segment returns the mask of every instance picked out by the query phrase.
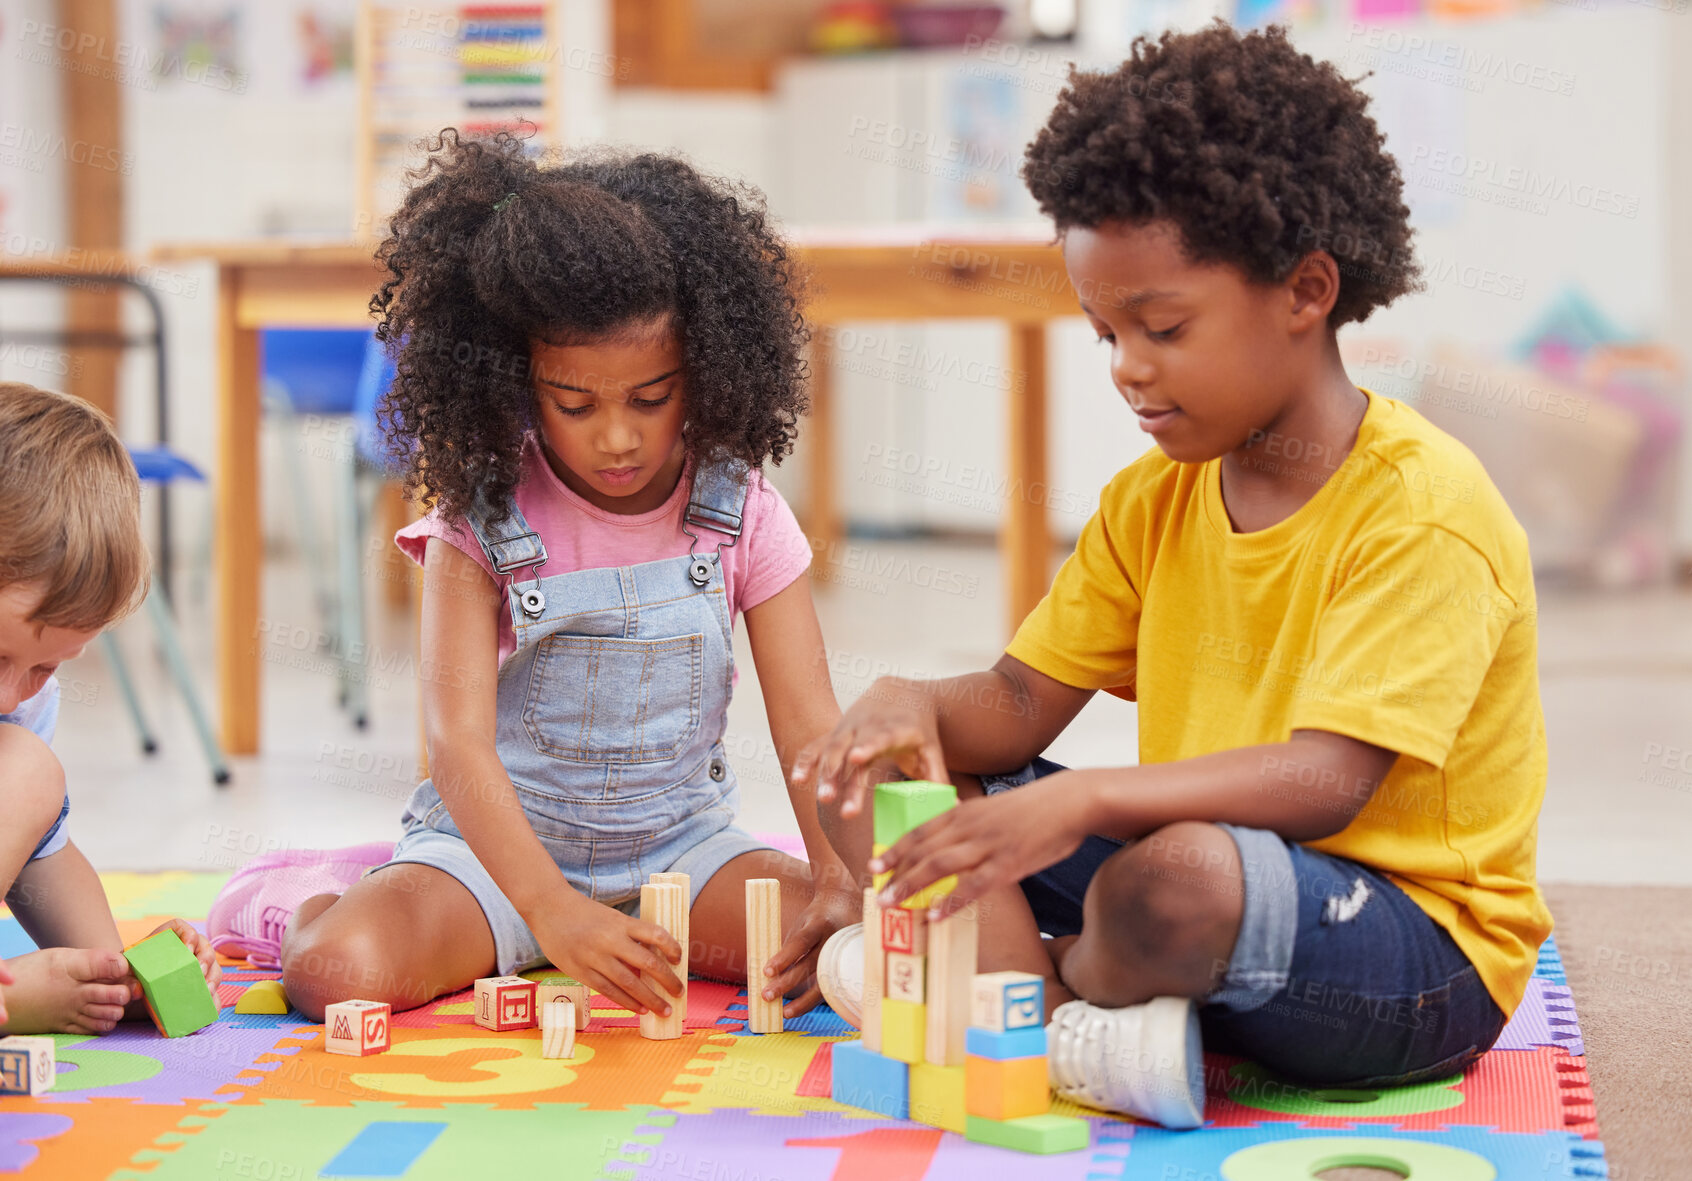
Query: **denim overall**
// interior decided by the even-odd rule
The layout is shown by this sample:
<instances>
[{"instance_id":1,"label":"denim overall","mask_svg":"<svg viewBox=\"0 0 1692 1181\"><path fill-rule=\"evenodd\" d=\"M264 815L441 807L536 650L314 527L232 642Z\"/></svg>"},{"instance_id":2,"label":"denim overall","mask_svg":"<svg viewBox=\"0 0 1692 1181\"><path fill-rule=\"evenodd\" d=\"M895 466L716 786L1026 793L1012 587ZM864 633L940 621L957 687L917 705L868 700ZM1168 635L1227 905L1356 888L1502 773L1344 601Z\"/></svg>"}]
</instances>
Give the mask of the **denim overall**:
<instances>
[{"instance_id":1,"label":"denim overall","mask_svg":"<svg viewBox=\"0 0 1692 1181\"><path fill-rule=\"evenodd\" d=\"M468 522L504 585L517 645L497 674L497 752L534 831L572 886L590 898L633 913L648 874L676 869L691 874L694 898L709 876L736 855L766 846L734 826L740 794L722 742L733 674L732 622L718 551L738 540L747 489L747 466L731 460L697 470L682 527L694 541L688 556L545 576L546 550L515 505L497 526L480 506ZM406 832L393 859L435 865L456 877L476 895L494 930L502 973L541 959L532 935L471 853L430 780L414 790L406 810Z\"/></svg>"}]
</instances>

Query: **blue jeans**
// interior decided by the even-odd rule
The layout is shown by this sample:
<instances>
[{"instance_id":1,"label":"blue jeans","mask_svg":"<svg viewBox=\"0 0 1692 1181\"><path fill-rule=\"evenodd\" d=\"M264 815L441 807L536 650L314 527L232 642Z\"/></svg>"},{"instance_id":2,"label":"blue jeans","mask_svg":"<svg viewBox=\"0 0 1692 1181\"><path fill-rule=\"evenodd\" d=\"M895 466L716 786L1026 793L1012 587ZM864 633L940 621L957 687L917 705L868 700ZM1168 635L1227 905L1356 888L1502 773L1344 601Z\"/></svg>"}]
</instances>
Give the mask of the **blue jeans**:
<instances>
[{"instance_id":1,"label":"blue jeans","mask_svg":"<svg viewBox=\"0 0 1692 1181\"><path fill-rule=\"evenodd\" d=\"M1389 879L1364 864L1315 851L1271 832L1222 824L1239 849L1244 881L1242 926L1220 988L1201 1000L1200 1017L1206 1049L1248 1057L1282 1076L1313 1085L1363 1088L1400 1085L1454 1076L1480 1057L1496 1040L1506 1020L1468 959L1445 931ZM1125 842L1089 835L1075 854L1021 882L1041 931L1054 936L1078 934L1082 924L1082 903L1093 875ZM1063 768L1042 758L1020 772L981 779L988 795L1014 788Z\"/></svg>"}]
</instances>

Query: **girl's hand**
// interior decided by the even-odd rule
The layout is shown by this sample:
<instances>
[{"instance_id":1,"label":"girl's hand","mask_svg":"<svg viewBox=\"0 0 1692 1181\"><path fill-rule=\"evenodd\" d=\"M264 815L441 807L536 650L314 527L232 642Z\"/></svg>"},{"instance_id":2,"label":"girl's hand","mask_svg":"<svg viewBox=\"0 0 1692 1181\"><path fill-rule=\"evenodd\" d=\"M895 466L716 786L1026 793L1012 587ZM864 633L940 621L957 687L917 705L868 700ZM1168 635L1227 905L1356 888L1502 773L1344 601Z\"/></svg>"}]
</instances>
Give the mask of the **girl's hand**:
<instances>
[{"instance_id":1,"label":"girl's hand","mask_svg":"<svg viewBox=\"0 0 1692 1181\"><path fill-rule=\"evenodd\" d=\"M221 979L221 969L215 952L206 937L189 923L179 918L173 918L158 926L149 936L168 930L172 930L193 953L199 962L208 987L215 991Z\"/></svg>"},{"instance_id":2,"label":"girl's hand","mask_svg":"<svg viewBox=\"0 0 1692 1181\"><path fill-rule=\"evenodd\" d=\"M659 990L679 998L684 986L670 966L680 962L682 949L673 936L660 926L627 915L577 894L570 894L555 915L543 917L532 926L544 952L555 966L638 1016L650 1010L667 1016L671 1005Z\"/></svg>"},{"instance_id":3,"label":"girl's hand","mask_svg":"<svg viewBox=\"0 0 1692 1181\"><path fill-rule=\"evenodd\" d=\"M1012 884L1071 855L1089 832L1089 793L1071 772L1056 772L1020 788L994 796L969 800L910 831L869 866L872 872L894 871L877 901L885 908L952 874L958 875L957 886L931 909L932 917L944 917L997 888Z\"/></svg>"},{"instance_id":4,"label":"girl's hand","mask_svg":"<svg viewBox=\"0 0 1692 1181\"><path fill-rule=\"evenodd\" d=\"M906 777L948 783L938 731L934 701L919 690L894 678L881 678L857 701L829 734L808 744L795 759L790 781L796 787L814 782L819 803L834 803L838 798L842 817L856 816L865 806L874 763L890 757Z\"/></svg>"},{"instance_id":5,"label":"girl's hand","mask_svg":"<svg viewBox=\"0 0 1692 1181\"><path fill-rule=\"evenodd\" d=\"M810 1010L821 1000L822 994L816 979L816 966L823 945L836 931L862 919L862 898L840 890L826 889L818 891L800 915L799 920L767 965L762 977L749 976L748 989L760 988L766 1000L779 999L801 984L808 984L804 992L784 1006L783 1018L795 1018Z\"/></svg>"}]
</instances>

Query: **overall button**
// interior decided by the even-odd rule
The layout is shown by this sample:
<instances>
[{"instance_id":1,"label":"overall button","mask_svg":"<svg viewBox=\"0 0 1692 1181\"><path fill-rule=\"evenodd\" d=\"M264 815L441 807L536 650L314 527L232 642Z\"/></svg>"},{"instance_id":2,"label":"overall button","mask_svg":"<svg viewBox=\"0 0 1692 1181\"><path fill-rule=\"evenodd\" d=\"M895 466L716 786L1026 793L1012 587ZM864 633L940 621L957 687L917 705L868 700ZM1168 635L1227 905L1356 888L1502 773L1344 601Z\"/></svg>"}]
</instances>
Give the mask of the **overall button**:
<instances>
[{"instance_id":1,"label":"overall button","mask_svg":"<svg viewBox=\"0 0 1692 1181\"><path fill-rule=\"evenodd\" d=\"M708 772L710 777L713 781L721 782L725 778L727 770L725 762L720 758L714 758L710 760Z\"/></svg>"}]
</instances>

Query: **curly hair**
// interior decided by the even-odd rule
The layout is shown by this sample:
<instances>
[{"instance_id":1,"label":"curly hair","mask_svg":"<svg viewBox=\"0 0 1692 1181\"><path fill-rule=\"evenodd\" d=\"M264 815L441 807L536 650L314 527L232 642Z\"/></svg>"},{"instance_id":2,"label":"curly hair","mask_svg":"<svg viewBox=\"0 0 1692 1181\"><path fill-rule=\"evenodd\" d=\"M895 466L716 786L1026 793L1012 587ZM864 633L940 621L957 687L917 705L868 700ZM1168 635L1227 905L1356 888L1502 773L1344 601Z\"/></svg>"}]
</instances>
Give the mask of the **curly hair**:
<instances>
[{"instance_id":1,"label":"curly hair","mask_svg":"<svg viewBox=\"0 0 1692 1181\"><path fill-rule=\"evenodd\" d=\"M1281 26L1242 35L1220 20L1200 31L1136 38L1129 58L1112 72L1088 73L1073 68L1051 116L1028 148L1021 175L1060 234L1069 228L1169 220L1179 228L1186 256L1195 263L1230 263L1255 283L1279 282L1311 251L1326 250L1341 267L1340 291L1329 318L1331 328L1366 318L1373 310L1422 287L1398 167L1367 109L1368 97L1333 67L1295 49Z\"/></svg>"},{"instance_id":2,"label":"curly hair","mask_svg":"<svg viewBox=\"0 0 1692 1181\"><path fill-rule=\"evenodd\" d=\"M510 132L473 140L448 127L428 142L429 158L409 174L412 184L375 256L389 273L371 302L379 336L396 358L397 374L378 411L383 433L396 454L404 457L406 494L450 516L462 515L480 499L500 512L516 486L523 437L535 422L529 341L566 345L627 340L664 316L671 316L681 342L687 411L684 444L695 461L736 457L755 467L787 456L806 408L804 347L810 335L800 314L801 279L755 188L702 174L676 156L598 149L543 168Z\"/></svg>"}]
</instances>

